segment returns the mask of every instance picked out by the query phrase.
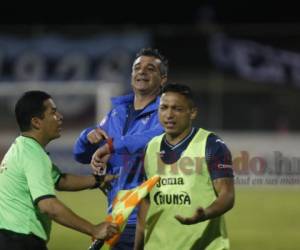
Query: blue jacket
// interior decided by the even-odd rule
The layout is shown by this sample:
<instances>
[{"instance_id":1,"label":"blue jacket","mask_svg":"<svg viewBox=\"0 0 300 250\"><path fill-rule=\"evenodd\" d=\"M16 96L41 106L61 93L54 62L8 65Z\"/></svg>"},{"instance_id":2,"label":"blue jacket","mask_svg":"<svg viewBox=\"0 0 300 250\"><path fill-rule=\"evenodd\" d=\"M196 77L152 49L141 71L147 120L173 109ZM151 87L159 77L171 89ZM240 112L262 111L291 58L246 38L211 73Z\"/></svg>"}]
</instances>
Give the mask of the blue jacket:
<instances>
[{"instance_id":1,"label":"blue jacket","mask_svg":"<svg viewBox=\"0 0 300 250\"><path fill-rule=\"evenodd\" d=\"M112 104L113 108L101 122L98 126L99 127L105 130L108 135L113 138L113 146L115 151L112 155L108 163L107 173L119 175L119 178L113 181L112 184L113 188L108 194L108 212L111 212L111 205L114 198L119 190L124 190L133 188L140 184L144 178L143 168L141 167L143 158L143 154L145 146L153 137L162 133L163 129L158 120L158 113L159 97L145 108L128 127L127 131L123 131L126 125L126 119L128 115L129 105L133 105L134 97L133 93L128 95L112 98ZM86 164L90 163L92 155L99 146L90 144L87 139L87 134L96 127L92 127L84 130L76 141L73 150L74 156L77 161ZM136 209L128 220L128 224L135 224L136 220Z\"/></svg>"}]
</instances>

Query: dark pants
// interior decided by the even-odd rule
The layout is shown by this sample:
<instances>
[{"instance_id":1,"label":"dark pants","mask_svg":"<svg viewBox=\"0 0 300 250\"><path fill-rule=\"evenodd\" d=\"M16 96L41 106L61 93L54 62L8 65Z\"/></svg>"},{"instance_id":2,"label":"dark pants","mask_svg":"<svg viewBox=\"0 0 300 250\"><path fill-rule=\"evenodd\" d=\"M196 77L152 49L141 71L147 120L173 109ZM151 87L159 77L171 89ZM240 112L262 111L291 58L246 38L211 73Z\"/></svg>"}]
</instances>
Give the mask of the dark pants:
<instances>
[{"instance_id":1,"label":"dark pants","mask_svg":"<svg viewBox=\"0 0 300 250\"><path fill-rule=\"evenodd\" d=\"M11 231L0 229L0 250L47 250L46 243L44 240L32 234L27 235L25 234L16 233Z\"/></svg>"},{"instance_id":2,"label":"dark pants","mask_svg":"<svg viewBox=\"0 0 300 250\"><path fill-rule=\"evenodd\" d=\"M120 238L118 242L112 249L113 250L133 250L134 246L135 235L136 225L134 224L128 224L123 231Z\"/></svg>"}]
</instances>

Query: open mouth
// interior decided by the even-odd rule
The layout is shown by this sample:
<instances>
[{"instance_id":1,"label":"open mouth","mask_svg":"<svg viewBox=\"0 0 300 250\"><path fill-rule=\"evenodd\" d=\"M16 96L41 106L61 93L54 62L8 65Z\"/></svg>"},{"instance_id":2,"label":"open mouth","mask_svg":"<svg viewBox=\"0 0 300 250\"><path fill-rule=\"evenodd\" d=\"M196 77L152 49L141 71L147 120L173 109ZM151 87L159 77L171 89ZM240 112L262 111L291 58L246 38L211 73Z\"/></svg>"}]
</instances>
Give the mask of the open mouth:
<instances>
[{"instance_id":1,"label":"open mouth","mask_svg":"<svg viewBox=\"0 0 300 250\"><path fill-rule=\"evenodd\" d=\"M149 78L143 75L139 75L141 76L138 76L134 79L136 79L136 82L148 82L149 80Z\"/></svg>"},{"instance_id":2,"label":"open mouth","mask_svg":"<svg viewBox=\"0 0 300 250\"><path fill-rule=\"evenodd\" d=\"M164 124L166 128L171 129L175 127L176 123L174 122L165 122Z\"/></svg>"},{"instance_id":3,"label":"open mouth","mask_svg":"<svg viewBox=\"0 0 300 250\"><path fill-rule=\"evenodd\" d=\"M147 79L138 79L137 78L136 83L140 84L147 83L150 81Z\"/></svg>"}]
</instances>

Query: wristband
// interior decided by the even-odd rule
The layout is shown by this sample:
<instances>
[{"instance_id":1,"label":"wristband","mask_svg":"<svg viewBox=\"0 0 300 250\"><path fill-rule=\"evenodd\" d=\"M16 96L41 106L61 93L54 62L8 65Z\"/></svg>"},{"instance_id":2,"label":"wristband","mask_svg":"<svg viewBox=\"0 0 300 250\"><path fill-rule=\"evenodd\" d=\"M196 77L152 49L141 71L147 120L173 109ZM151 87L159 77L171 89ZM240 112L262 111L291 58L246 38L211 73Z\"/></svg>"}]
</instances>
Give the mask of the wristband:
<instances>
[{"instance_id":1,"label":"wristband","mask_svg":"<svg viewBox=\"0 0 300 250\"><path fill-rule=\"evenodd\" d=\"M110 138L106 140L109 150L109 153L113 153L114 150L113 145L113 138Z\"/></svg>"},{"instance_id":2,"label":"wristband","mask_svg":"<svg viewBox=\"0 0 300 250\"><path fill-rule=\"evenodd\" d=\"M94 186L91 187L91 189L94 189L99 187L103 181L103 176L98 175L94 174L93 175L95 179L95 183Z\"/></svg>"}]
</instances>

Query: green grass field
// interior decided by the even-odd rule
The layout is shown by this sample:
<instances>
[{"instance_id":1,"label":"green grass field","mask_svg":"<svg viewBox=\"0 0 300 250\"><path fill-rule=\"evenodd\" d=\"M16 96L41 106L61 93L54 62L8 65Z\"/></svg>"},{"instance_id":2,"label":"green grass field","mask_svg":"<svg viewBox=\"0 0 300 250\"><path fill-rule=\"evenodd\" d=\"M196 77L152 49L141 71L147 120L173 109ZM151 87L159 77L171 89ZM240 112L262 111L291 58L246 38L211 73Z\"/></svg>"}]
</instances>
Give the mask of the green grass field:
<instances>
[{"instance_id":1,"label":"green grass field","mask_svg":"<svg viewBox=\"0 0 300 250\"><path fill-rule=\"evenodd\" d=\"M300 249L300 189L296 187L236 187L236 200L235 207L226 216L228 233L231 241L232 250L296 250ZM104 218L104 213L106 205L105 200L101 192L97 190L72 193L60 192L57 196L73 210L85 218L93 222L100 221ZM53 226L51 239L48 245L49 250L86 250L91 242L90 238L87 236L61 226L54 223Z\"/></svg>"}]
</instances>

